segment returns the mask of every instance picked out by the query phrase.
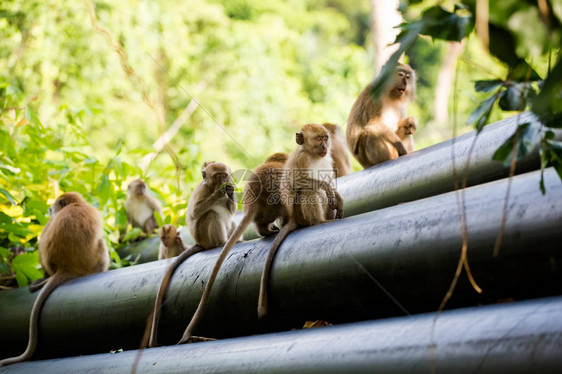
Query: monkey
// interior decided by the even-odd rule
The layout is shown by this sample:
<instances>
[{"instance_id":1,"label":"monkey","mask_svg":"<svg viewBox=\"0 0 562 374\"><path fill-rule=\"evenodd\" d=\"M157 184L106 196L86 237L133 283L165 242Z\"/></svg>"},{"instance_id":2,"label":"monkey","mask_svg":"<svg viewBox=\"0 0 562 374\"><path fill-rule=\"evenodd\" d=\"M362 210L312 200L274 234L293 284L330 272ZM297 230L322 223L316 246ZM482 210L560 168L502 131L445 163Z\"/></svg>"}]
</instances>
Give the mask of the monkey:
<instances>
[{"instance_id":1,"label":"monkey","mask_svg":"<svg viewBox=\"0 0 562 374\"><path fill-rule=\"evenodd\" d=\"M170 258L175 257L185 250L185 247L178 231L176 227L172 225L168 224L162 227L160 231L160 236L161 242L159 248L158 260Z\"/></svg>"},{"instance_id":2,"label":"monkey","mask_svg":"<svg viewBox=\"0 0 562 374\"><path fill-rule=\"evenodd\" d=\"M42 232L39 242L39 260L45 272L49 277L34 303L30 317L28 346L22 355L0 361L0 366L29 360L34 354L38 339L38 321L41 310L48 297L58 286L71 279L90 274L107 271L110 260L108 252L103 236L103 226L101 216L97 209L85 201L78 192L67 192L58 197L55 202L49 209L50 217Z\"/></svg>"},{"instance_id":3,"label":"monkey","mask_svg":"<svg viewBox=\"0 0 562 374\"><path fill-rule=\"evenodd\" d=\"M329 123L325 123L321 125L326 128L330 132L330 136L332 145L331 150L331 155L333 160L334 166L335 177L337 178L352 173L351 162L350 157L346 142L345 136L341 130L337 125Z\"/></svg>"},{"instance_id":4,"label":"monkey","mask_svg":"<svg viewBox=\"0 0 562 374\"><path fill-rule=\"evenodd\" d=\"M280 197L280 183L284 173L284 165L290 155L279 152L271 155L266 159L265 163L257 167L245 186L243 194L243 205L244 217L236 229L228 239L213 268L197 309L179 342L183 343L201 339L200 337L194 337L193 333L202 316L207 304L212 287L224 260L234 245L240 238L250 223L254 222L260 235L267 236L280 232L275 222L279 217L285 222L287 218Z\"/></svg>"},{"instance_id":5,"label":"monkey","mask_svg":"<svg viewBox=\"0 0 562 374\"><path fill-rule=\"evenodd\" d=\"M168 267L161 283L151 315L148 320L141 348L146 346L145 339L148 335L148 347L157 347L157 331L159 323L162 302L169 285L172 275L179 265L192 255L201 251L223 246L236 227L232 218L236 210L236 202L233 183L230 169L224 163L206 162L202 170L202 180L195 188L189 199L186 219L190 231L196 243L194 246L180 253ZM177 236L178 245L182 248L183 244L181 237ZM167 233L170 239L171 234Z\"/></svg>"},{"instance_id":6,"label":"monkey","mask_svg":"<svg viewBox=\"0 0 562 374\"><path fill-rule=\"evenodd\" d=\"M389 85L379 99L373 100L375 81L366 86L355 101L349 116L346 134L347 142L350 151L363 167L367 168L388 160L413 152L414 148L413 135L417 127L417 118L410 116L406 116L406 108L408 103L416 98L416 73L409 65L399 64L396 69L396 74L393 83Z\"/></svg>"},{"instance_id":7,"label":"monkey","mask_svg":"<svg viewBox=\"0 0 562 374\"><path fill-rule=\"evenodd\" d=\"M278 233L272 244L261 276L258 303L258 315L260 319L265 317L268 311L268 301L267 292L270 269L276 252L288 234L300 227L305 227L343 218L343 198L331 184L334 178L333 161L331 155L331 144L330 133L325 127L315 124L306 124L296 136L297 149L292 152L285 165L285 172L280 184L281 200L284 206L287 222Z\"/></svg>"},{"instance_id":8,"label":"monkey","mask_svg":"<svg viewBox=\"0 0 562 374\"><path fill-rule=\"evenodd\" d=\"M141 228L144 233L151 235L158 226L154 213L156 210L162 217L162 207L159 201L149 193L147 184L141 179L137 179L128 184L128 197L125 203L125 206L127 214L127 222L131 224L132 226Z\"/></svg>"}]
</instances>

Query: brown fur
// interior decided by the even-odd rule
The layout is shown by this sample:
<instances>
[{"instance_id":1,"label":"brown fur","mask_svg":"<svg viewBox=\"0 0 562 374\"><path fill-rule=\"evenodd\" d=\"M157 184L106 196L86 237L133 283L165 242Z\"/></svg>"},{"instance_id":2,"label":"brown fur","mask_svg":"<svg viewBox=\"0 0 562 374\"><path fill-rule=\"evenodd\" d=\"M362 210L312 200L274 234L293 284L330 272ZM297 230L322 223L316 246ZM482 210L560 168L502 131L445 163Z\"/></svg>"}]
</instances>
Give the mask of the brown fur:
<instances>
[{"instance_id":1,"label":"brown fur","mask_svg":"<svg viewBox=\"0 0 562 374\"><path fill-rule=\"evenodd\" d=\"M336 178L344 176L350 174L352 170L350 157L346 142L345 136L342 131L337 125L329 123L321 124L330 132L331 142L332 143L331 150L331 154L333 161L335 176Z\"/></svg>"},{"instance_id":2,"label":"brown fur","mask_svg":"<svg viewBox=\"0 0 562 374\"><path fill-rule=\"evenodd\" d=\"M37 345L38 335L38 321L41 309L50 294L60 285L66 281L81 276L106 271L109 265L110 260L103 236L103 226L101 217L98 211L84 200L80 194L75 192L68 192L57 198L53 206L49 209L51 216L42 233L39 243L39 260L46 274L50 276L38 296L33 306L30 317L29 338L27 349L22 355L0 361L0 366L28 360L32 357Z\"/></svg>"},{"instance_id":3,"label":"brown fur","mask_svg":"<svg viewBox=\"0 0 562 374\"><path fill-rule=\"evenodd\" d=\"M306 124L296 136L298 148L292 152L285 166L285 172L281 181L280 188L281 196L288 222L279 232L272 245L261 278L258 305L258 315L261 319L267 314L268 304L267 292L270 269L276 252L288 234L298 228L324 223L335 218L338 219L343 217L343 198L331 185L334 177L333 172L333 165L330 153L331 144L329 132L325 127L315 124Z\"/></svg>"},{"instance_id":4,"label":"brown fur","mask_svg":"<svg viewBox=\"0 0 562 374\"><path fill-rule=\"evenodd\" d=\"M160 236L161 242L159 248L158 260L165 259L175 257L185 250L182 240L176 227L172 225L168 224L162 227L160 231Z\"/></svg>"},{"instance_id":5,"label":"brown fur","mask_svg":"<svg viewBox=\"0 0 562 374\"><path fill-rule=\"evenodd\" d=\"M280 199L280 183L284 173L283 168L288 157L287 153L275 153L266 159L265 163L257 167L244 188L243 205L245 216L228 240L214 266L197 309L183 335L179 343L189 342L192 338L193 333L205 310L212 287L225 258L251 222L255 223L258 231L261 235L266 236L279 232L279 228L275 224L276 218L281 218L286 221L284 209Z\"/></svg>"},{"instance_id":6,"label":"brown fur","mask_svg":"<svg viewBox=\"0 0 562 374\"><path fill-rule=\"evenodd\" d=\"M128 197L125 203L128 223L129 223L134 227L138 227L148 234L152 234L158 227L154 214L156 210L162 217L162 207L159 201L149 193L147 183L141 179L136 179L129 184L128 189Z\"/></svg>"},{"instance_id":7,"label":"brown fur","mask_svg":"<svg viewBox=\"0 0 562 374\"><path fill-rule=\"evenodd\" d=\"M412 134L417 130L417 120L413 117L406 117L406 107L409 102L415 99L416 91L416 73L409 65L401 64L397 66L395 81L386 90L377 101L373 100L373 90L375 82L370 83L361 93L353 105L349 116L346 136L349 149L364 168L413 152L414 147Z\"/></svg>"},{"instance_id":8,"label":"brown fur","mask_svg":"<svg viewBox=\"0 0 562 374\"><path fill-rule=\"evenodd\" d=\"M223 163L207 162L204 166L202 172L203 179L194 190L189 200L186 220L191 233L196 242L194 246L180 253L174 260L167 269L158 292L154 307L146 326L145 336L149 336L146 332L150 331L148 346L153 347L157 346L157 331L159 323L162 302L173 274L177 267L193 254L205 250L223 246L236 227L232 219L236 206L233 183L230 169ZM147 346L144 337L140 348Z\"/></svg>"}]
</instances>

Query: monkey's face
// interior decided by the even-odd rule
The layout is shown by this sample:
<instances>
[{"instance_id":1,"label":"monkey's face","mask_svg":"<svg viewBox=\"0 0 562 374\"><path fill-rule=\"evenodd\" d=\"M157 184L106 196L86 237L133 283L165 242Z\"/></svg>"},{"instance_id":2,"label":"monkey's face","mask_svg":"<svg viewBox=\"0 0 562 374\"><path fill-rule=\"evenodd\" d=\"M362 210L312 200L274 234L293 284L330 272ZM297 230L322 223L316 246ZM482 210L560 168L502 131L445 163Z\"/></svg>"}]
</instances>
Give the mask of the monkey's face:
<instances>
[{"instance_id":1,"label":"monkey's face","mask_svg":"<svg viewBox=\"0 0 562 374\"><path fill-rule=\"evenodd\" d=\"M395 81L392 87L390 94L392 98L397 99L401 99L405 97L412 100L415 96L416 86L416 76L414 71L407 65L399 65L397 69L396 74Z\"/></svg>"},{"instance_id":2,"label":"monkey's face","mask_svg":"<svg viewBox=\"0 0 562 374\"><path fill-rule=\"evenodd\" d=\"M300 132L296 134L296 138L297 144L304 146L306 150L315 156L320 157L324 157L330 152L331 142L328 130L323 126L315 124L306 124Z\"/></svg>"},{"instance_id":3,"label":"monkey's face","mask_svg":"<svg viewBox=\"0 0 562 374\"><path fill-rule=\"evenodd\" d=\"M231 173L229 168L225 164L219 163L212 163L205 168L202 172L203 179L206 184L214 190L220 187L225 185L229 185L233 184L231 177Z\"/></svg>"},{"instance_id":4,"label":"monkey's face","mask_svg":"<svg viewBox=\"0 0 562 374\"><path fill-rule=\"evenodd\" d=\"M137 179L130 183L128 187L129 194L134 195L140 196L144 195L147 188L147 187L146 183L142 180L141 179Z\"/></svg>"}]
</instances>

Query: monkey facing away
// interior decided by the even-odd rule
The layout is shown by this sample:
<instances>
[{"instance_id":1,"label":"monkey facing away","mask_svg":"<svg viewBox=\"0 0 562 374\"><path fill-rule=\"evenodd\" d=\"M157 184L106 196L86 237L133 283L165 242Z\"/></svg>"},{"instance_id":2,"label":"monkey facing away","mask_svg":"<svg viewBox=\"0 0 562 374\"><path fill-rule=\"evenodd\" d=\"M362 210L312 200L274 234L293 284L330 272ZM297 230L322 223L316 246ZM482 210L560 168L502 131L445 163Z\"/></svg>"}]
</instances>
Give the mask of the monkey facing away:
<instances>
[{"instance_id":1,"label":"monkey facing away","mask_svg":"<svg viewBox=\"0 0 562 374\"><path fill-rule=\"evenodd\" d=\"M136 179L129 184L128 189L128 197L125 203L125 206L127 214L127 221L134 227L139 227L147 234L152 234L158 226L154 213L156 210L162 217L162 207L159 201L149 193L148 187L145 181L141 179Z\"/></svg>"},{"instance_id":2,"label":"monkey facing away","mask_svg":"<svg viewBox=\"0 0 562 374\"><path fill-rule=\"evenodd\" d=\"M236 227L232 218L236 210L236 203L232 178L230 169L224 163L206 162L202 171L203 180L197 185L189 199L186 219L190 231L196 243L194 246L181 252L168 267L158 291L154 307L148 322L146 331L150 331L148 346L153 347L157 346L157 331L159 323L162 302L169 285L172 276L177 267L190 256L200 251L223 246ZM178 235L179 246L184 247ZM141 347L146 345L144 337ZM171 238L170 232L166 238Z\"/></svg>"},{"instance_id":3,"label":"monkey facing away","mask_svg":"<svg viewBox=\"0 0 562 374\"><path fill-rule=\"evenodd\" d=\"M170 258L175 257L185 250L185 247L181 238L179 232L175 226L169 224L163 226L160 231L160 236L161 242L159 248L158 260Z\"/></svg>"},{"instance_id":4,"label":"monkey facing away","mask_svg":"<svg viewBox=\"0 0 562 374\"><path fill-rule=\"evenodd\" d=\"M28 360L32 357L36 348L38 339L38 321L42 307L50 294L61 284L71 279L81 276L106 271L109 265L110 260L103 236L103 226L100 213L92 206L85 201L79 193L69 192L58 197L55 202L49 209L50 217L42 232L39 244L39 260L45 272L49 277L37 297L31 310L28 347L22 355L0 361L0 366Z\"/></svg>"},{"instance_id":5,"label":"monkey facing away","mask_svg":"<svg viewBox=\"0 0 562 374\"><path fill-rule=\"evenodd\" d=\"M413 152L414 148L413 137L417 127L416 117L406 116L406 108L409 102L415 99L416 91L416 73L409 65L399 64L396 69L395 80L377 100L373 100L375 82L370 83L360 94L353 106L349 116L346 135L349 149L354 156L364 168Z\"/></svg>"},{"instance_id":6,"label":"monkey facing away","mask_svg":"<svg viewBox=\"0 0 562 374\"><path fill-rule=\"evenodd\" d=\"M331 155L333 160L335 175L336 178L350 174L352 170L350 157L346 142L345 136L342 131L337 125L329 123L325 123L321 125L326 128L330 132L331 144Z\"/></svg>"},{"instance_id":7,"label":"monkey facing away","mask_svg":"<svg viewBox=\"0 0 562 374\"><path fill-rule=\"evenodd\" d=\"M244 217L236 229L229 238L219 256L214 266L197 309L183 335L179 343L187 342L192 338L193 333L203 314L212 288L221 266L228 254L250 223L254 222L260 235L266 236L280 232L275 222L280 217L285 223L287 219L280 196L280 185L284 172L284 165L290 155L279 152L273 154L266 159L265 163L257 167L255 171L250 177L244 188L243 203Z\"/></svg>"}]
</instances>

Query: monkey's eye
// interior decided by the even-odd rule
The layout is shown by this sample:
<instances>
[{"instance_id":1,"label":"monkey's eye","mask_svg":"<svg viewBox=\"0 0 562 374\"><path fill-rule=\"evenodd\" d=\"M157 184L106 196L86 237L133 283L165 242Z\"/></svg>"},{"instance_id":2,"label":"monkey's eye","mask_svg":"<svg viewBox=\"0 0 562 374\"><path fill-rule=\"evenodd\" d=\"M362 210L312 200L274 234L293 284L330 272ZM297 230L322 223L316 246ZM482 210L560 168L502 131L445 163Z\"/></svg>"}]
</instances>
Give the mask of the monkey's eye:
<instances>
[{"instance_id":1,"label":"monkey's eye","mask_svg":"<svg viewBox=\"0 0 562 374\"><path fill-rule=\"evenodd\" d=\"M318 136L317 135L316 140L320 141L324 138L322 136Z\"/></svg>"},{"instance_id":2,"label":"monkey's eye","mask_svg":"<svg viewBox=\"0 0 562 374\"><path fill-rule=\"evenodd\" d=\"M404 72L398 72L398 74L400 77L404 77L405 73L404 75Z\"/></svg>"}]
</instances>

